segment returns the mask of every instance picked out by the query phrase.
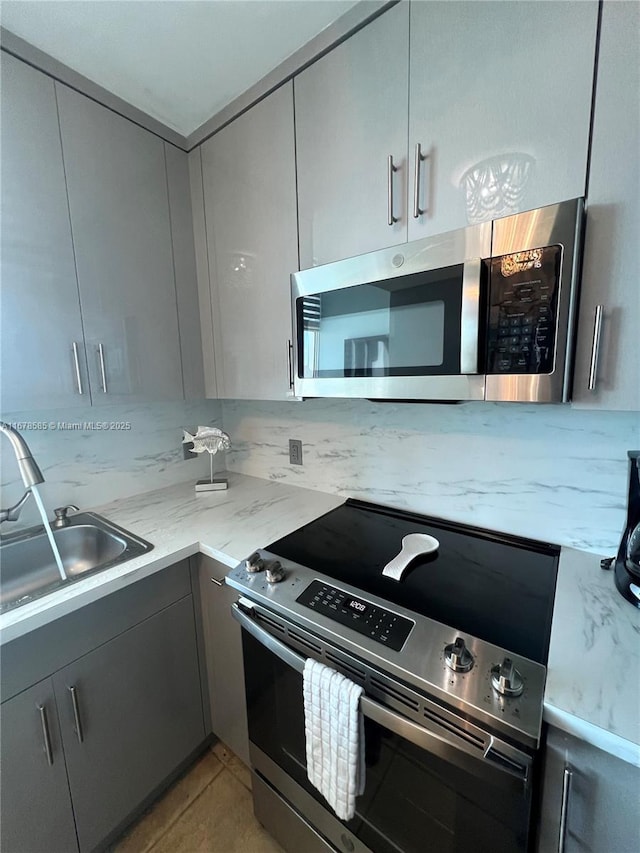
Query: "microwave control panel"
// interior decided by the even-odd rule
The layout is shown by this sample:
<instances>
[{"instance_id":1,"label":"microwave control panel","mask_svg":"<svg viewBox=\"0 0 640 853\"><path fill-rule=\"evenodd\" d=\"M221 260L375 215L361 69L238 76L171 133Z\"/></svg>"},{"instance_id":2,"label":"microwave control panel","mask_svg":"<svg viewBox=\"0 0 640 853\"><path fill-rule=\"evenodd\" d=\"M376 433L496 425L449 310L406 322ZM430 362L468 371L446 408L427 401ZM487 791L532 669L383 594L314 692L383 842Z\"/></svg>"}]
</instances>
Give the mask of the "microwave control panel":
<instances>
[{"instance_id":1,"label":"microwave control panel","mask_svg":"<svg viewBox=\"0 0 640 853\"><path fill-rule=\"evenodd\" d=\"M401 650L414 624L412 620L363 600L335 587L316 580L310 583L296 600L300 603L372 639L397 651Z\"/></svg>"},{"instance_id":2,"label":"microwave control panel","mask_svg":"<svg viewBox=\"0 0 640 853\"><path fill-rule=\"evenodd\" d=\"M486 374L549 374L554 368L557 311L562 253L562 246L553 245L491 258L490 266L489 309Z\"/></svg>"}]
</instances>

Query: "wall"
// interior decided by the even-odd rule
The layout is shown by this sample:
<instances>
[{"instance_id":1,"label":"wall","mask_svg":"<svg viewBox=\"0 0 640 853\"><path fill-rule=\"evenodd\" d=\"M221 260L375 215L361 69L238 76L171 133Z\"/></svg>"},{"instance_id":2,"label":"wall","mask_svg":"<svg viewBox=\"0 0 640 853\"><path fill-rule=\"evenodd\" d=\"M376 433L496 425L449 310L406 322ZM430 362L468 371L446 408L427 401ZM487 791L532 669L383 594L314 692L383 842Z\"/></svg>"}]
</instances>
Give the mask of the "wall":
<instances>
[{"instance_id":1,"label":"wall","mask_svg":"<svg viewBox=\"0 0 640 853\"><path fill-rule=\"evenodd\" d=\"M640 448L640 415L631 413L577 411L569 406L469 403L460 405L378 404L365 401L311 400L300 403L223 402L223 427L230 433L233 450L226 455L229 470L395 506L408 507L427 514L607 554L615 553L626 518L627 450ZM288 438L303 440L303 467L290 465L288 461Z\"/></svg>"},{"instance_id":2,"label":"wall","mask_svg":"<svg viewBox=\"0 0 640 853\"><path fill-rule=\"evenodd\" d=\"M200 424L221 426L221 403L209 401L179 402L93 407L87 406L64 410L21 413L3 413L3 420L35 425L20 429L46 479L40 490L50 518L54 507L72 502L84 510L117 499L191 479L195 480L207 476L209 471L209 454L185 462L181 443L183 427L196 427ZM2 465L0 495L2 508L14 504L24 491L13 455L6 437L0 436ZM2 534L40 521L31 498L16 524L3 524ZM70 429L67 425L97 422L132 424L129 430ZM47 425L47 430L35 428L39 422ZM53 422L57 429L49 428Z\"/></svg>"}]
</instances>

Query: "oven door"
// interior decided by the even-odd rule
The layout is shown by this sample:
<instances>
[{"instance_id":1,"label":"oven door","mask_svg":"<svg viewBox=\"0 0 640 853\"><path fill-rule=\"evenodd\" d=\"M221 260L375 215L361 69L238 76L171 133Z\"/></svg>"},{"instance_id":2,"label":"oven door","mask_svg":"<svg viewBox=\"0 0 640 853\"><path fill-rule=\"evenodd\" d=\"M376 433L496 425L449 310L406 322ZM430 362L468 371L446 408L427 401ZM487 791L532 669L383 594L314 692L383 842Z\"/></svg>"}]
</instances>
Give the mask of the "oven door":
<instances>
[{"instance_id":1,"label":"oven door","mask_svg":"<svg viewBox=\"0 0 640 853\"><path fill-rule=\"evenodd\" d=\"M322 653L317 655L318 638L292 625L297 641L288 633L269 628L269 617L260 620L234 605L234 616L242 626L243 651L251 759L261 789L268 785L334 849L368 853L423 853L428 849L444 853L514 853L528 850L531 825L532 757L488 735L482 744L469 723L462 727L425 719L420 725L377 700L365 695L360 701L365 723L366 787L357 801L355 818L343 823L307 779L302 677L305 658L289 644L295 641L300 649L307 644L307 656L322 659L355 681L363 664L340 651L322 642ZM262 808L260 818L286 848L288 839L282 835L282 826L269 826L269 811ZM386 687L391 704L395 704L392 687ZM381 685L381 679L374 676L369 683Z\"/></svg>"},{"instance_id":2,"label":"oven door","mask_svg":"<svg viewBox=\"0 0 640 853\"><path fill-rule=\"evenodd\" d=\"M297 396L316 397L328 396L391 399L483 399L484 387L480 358L485 313L484 298L486 269L482 259L490 254L490 224L484 224L292 274L292 301L295 331L294 385Z\"/></svg>"}]
</instances>

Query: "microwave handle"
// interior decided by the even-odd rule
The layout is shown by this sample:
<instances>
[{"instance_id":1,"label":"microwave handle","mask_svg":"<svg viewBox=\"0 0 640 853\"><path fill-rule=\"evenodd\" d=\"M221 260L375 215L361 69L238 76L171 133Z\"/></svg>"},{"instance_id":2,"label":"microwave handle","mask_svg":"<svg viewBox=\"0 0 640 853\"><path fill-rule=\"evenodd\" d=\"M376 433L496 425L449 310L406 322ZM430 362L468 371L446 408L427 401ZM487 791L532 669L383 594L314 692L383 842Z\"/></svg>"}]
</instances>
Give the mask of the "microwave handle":
<instances>
[{"instance_id":1,"label":"microwave handle","mask_svg":"<svg viewBox=\"0 0 640 853\"><path fill-rule=\"evenodd\" d=\"M363 715L419 747L454 763L460 764L459 752L463 752L477 760L484 760L493 767L513 777L526 788L529 783L532 760L529 756L489 735L482 747L475 747L453 734L436 728L427 718L419 725L364 695L360 698L360 707ZM286 664L299 673L303 673L306 659L258 625L252 617L253 603L241 597L238 602L231 605L232 615L248 633ZM467 768L469 763L463 762Z\"/></svg>"},{"instance_id":2,"label":"microwave handle","mask_svg":"<svg viewBox=\"0 0 640 853\"><path fill-rule=\"evenodd\" d=\"M479 373L479 355L478 351L479 343L479 335L481 288L482 261L479 257L464 262L463 270L461 316L460 337L460 371L462 375Z\"/></svg>"}]
</instances>

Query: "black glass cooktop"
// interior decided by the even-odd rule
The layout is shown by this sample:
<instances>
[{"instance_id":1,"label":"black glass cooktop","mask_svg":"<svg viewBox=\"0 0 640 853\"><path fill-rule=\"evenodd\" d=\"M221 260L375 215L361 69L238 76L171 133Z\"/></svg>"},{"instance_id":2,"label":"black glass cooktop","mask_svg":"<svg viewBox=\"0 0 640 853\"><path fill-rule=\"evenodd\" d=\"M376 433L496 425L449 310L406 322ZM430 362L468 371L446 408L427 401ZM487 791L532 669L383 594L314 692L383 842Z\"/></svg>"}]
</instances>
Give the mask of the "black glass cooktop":
<instances>
[{"instance_id":1,"label":"black glass cooktop","mask_svg":"<svg viewBox=\"0 0 640 853\"><path fill-rule=\"evenodd\" d=\"M343 505L267 547L268 551L416 612L542 664L547 661L557 570L560 549L553 545L492 532L350 499ZM414 532L431 534L441 545L436 553L416 558L398 582L381 574L385 565L401 551L403 536Z\"/></svg>"}]
</instances>

